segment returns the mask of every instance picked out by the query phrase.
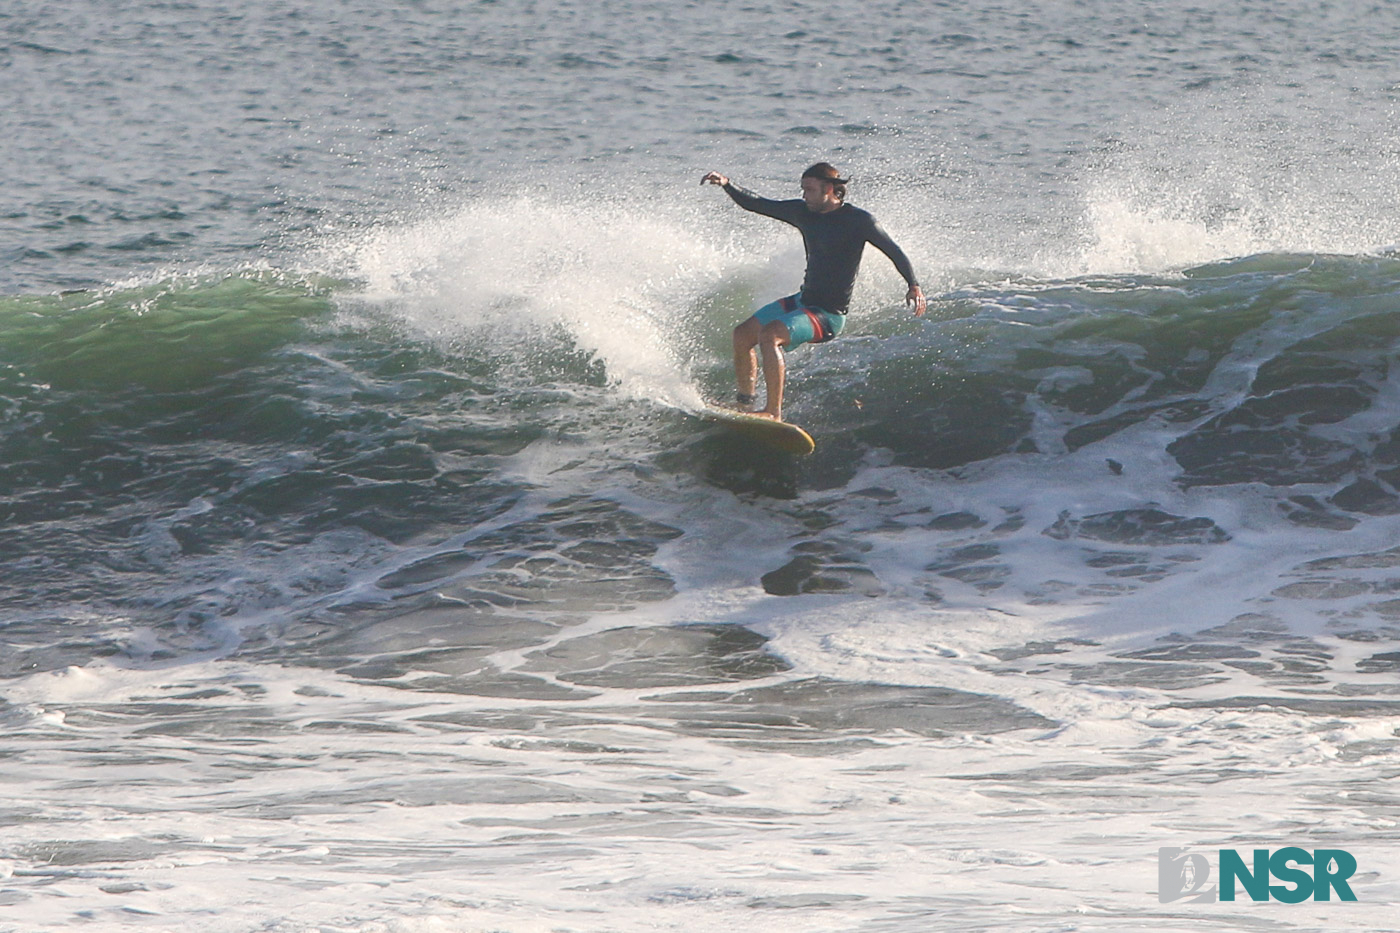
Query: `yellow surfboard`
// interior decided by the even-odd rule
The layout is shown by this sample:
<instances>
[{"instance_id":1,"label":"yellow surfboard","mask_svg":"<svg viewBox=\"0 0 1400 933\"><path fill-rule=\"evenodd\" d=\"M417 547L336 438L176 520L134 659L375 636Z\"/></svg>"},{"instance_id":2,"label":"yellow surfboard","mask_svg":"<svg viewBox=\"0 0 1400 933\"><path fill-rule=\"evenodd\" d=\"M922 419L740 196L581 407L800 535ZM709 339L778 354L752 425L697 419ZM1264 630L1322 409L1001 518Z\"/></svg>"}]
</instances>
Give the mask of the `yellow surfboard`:
<instances>
[{"instance_id":1,"label":"yellow surfboard","mask_svg":"<svg viewBox=\"0 0 1400 933\"><path fill-rule=\"evenodd\" d=\"M716 406L706 406L699 414L703 419L721 423L734 430L767 445L796 456L807 456L815 450L815 443L807 432L795 424Z\"/></svg>"}]
</instances>

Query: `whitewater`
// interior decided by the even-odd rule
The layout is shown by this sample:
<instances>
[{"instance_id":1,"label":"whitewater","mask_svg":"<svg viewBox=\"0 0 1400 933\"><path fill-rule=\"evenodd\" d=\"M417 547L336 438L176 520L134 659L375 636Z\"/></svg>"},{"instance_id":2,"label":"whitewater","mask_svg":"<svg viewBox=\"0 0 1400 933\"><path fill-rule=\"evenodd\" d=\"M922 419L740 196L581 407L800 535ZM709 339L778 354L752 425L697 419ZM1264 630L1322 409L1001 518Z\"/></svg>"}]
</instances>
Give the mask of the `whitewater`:
<instances>
[{"instance_id":1,"label":"whitewater","mask_svg":"<svg viewBox=\"0 0 1400 933\"><path fill-rule=\"evenodd\" d=\"M421 931L861 930L866 931L1394 930L1400 890L1400 431L1397 14L1369 5L1094 2L963 6L908 2L667 6L635 0L450 3L44 4L19 0L0 15L0 455L0 930ZM768 197L795 197L801 169L830 160L913 260L931 304L923 320L906 313L900 276L871 250L841 339L790 354L787 414L816 437L817 453L796 461L697 420L696 407L732 393L729 330L759 305L794 290L804 265L797 235L697 183L713 169ZM1348 852L1355 900L1194 900L1164 849L1199 855L1221 891L1220 851Z\"/></svg>"}]
</instances>

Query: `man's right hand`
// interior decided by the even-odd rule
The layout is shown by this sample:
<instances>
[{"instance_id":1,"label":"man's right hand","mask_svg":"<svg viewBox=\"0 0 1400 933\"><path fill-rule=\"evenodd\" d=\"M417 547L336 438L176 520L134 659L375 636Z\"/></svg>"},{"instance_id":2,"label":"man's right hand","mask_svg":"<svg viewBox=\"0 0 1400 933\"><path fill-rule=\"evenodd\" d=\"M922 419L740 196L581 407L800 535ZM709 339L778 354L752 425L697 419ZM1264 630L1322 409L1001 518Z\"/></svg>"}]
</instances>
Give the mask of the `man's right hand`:
<instances>
[{"instance_id":1,"label":"man's right hand","mask_svg":"<svg viewBox=\"0 0 1400 933\"><path fill-rule=\"evenodd\" d=\"M720 173L711 171L704 176L701 180L702 185L706 183L721 186L729 184L729 179Z\"/></svg>"}]
</instances>

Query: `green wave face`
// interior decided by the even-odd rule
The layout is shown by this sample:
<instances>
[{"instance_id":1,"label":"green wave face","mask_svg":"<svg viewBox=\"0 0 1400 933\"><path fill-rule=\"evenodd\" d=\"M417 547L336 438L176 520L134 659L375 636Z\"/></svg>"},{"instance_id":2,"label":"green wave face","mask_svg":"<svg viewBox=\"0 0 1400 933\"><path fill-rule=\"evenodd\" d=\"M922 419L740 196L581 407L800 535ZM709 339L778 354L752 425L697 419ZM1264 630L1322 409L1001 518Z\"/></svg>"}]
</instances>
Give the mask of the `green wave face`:
<instances>
[{"instance_id":1,"label":"green wave face","mask_svg":"<svg viewBox=\"0 0 1400 933\"><path fill-rule=\"evenodd\" d=\"M818 435L818 465L824 448L845 445L853 451L846 464L854 470L859 448L884 448L903 465L942 469L1013 455L1061 456L1098 444L1156 444L1180 463L1180 485L1333 483L1360 471L1391 468L1386 409L1399 322L1392 309L1400 284L1400 263L1391 258L1270 256L1213 265L1170 276L1130 276L1045 283L1027 282L969 287L941 302L934 327L881 324L864 328L884 339L848 349L840 367L817 358L789 364L796 374L789 404L793 417Z\"/></svg>"},{"instance_id":2,"label":"green wave face","mask_svg":"<svg viewBox=\"0 0 1400 933\"><path fill-rule=\"evenodd\" d=\"M638 485L666 497L707 483L716 497L728 491L782 499L845 486L874 458L927 473L933 484L958 483L965 468L1033 462L1082 480L1089 501L1112 463L1134 475L1134 457L1164 465L1157 491L1249 484L1269 491L1284 519L1306 527L1345 528L1400 509L1400 439L1388 414L1400 262L1384 257L1270 256L1162 275L979 284L942 297L923 323L894 308L858 310L840 341L790 353L789 417L813 433L818 451L796 468L705 429L682 413L626 395L609 376L607 358L585 352L561 323L508 339L437 339L340 283L267 273L180 279L95 293L0 298L0 560L9 570L0 606L11 620L56 612L81 642L85 616L140 615L173 651L219 642L220 619L268 610L302 625L356 573L407 547L473 533L535 495L545 506ZM710 347L693 364L697 391L721 398L732 378L725 354ZM676 327L678 341L725 332L738 310L723 302ZM529 553L571 546L529 541L503 546ZM103 622L90 635L115 651L111 627ZM592 520L560 519L583 535ZM390 573L385 587L420 585Z\"/></svg>"},{"instance_id":3,"label":"green wave face","mask_svg":"<svg viewBox=\"0 0 1400 933\"><path fill-rule=\"evenodd\" d=\"M62 389L145 387L157 391L187 389L255 363L262 356L296 338L308 320L324 316L332 309L328 285L270 273L252 273L211 278L176 279L145 286L50 296L0 297L0 361L34 379Z\"/></svg>"}]
</instances>

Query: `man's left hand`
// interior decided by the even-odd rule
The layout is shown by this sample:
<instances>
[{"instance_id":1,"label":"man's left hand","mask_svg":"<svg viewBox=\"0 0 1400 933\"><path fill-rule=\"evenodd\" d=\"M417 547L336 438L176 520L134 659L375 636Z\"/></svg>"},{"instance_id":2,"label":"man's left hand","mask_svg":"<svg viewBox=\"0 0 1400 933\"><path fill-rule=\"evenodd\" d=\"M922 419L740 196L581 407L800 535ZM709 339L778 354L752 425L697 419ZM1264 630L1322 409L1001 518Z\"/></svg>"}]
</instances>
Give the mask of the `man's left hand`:
<instances>
[{"instance_id":1,"label":"man's left hand","mask_svg":"<svg viewBox=\"0 0 1400 933\"><path fill-rule=\"evenodd\" d=\"M915 317L921 317L925 314L927 304L926 299L918 285L914 285L909 288L905 299L907 304L912 305Z\"/></svg>"}]
</instances>

